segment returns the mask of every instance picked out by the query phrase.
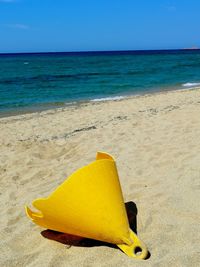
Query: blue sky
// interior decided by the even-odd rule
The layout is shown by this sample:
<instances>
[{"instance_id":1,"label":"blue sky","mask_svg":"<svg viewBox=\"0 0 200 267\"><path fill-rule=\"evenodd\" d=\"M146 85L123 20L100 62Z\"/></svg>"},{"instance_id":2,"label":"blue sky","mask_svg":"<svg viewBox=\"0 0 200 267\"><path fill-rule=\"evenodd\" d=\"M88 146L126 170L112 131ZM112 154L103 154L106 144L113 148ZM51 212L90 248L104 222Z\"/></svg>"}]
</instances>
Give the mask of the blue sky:
<instances>
[{"instance_id":1,"label":"blue sky","mask_svg":"<svg viewBox=\"0 0 200 267\"><path fill-rule=\"evenodd\" d=\"M172 1L162 0L0 0L0 52L21 52L68 51L119 50L150 49L167 49L200 46L200 0L176 0Z\"/></svg>"}]
</instances>

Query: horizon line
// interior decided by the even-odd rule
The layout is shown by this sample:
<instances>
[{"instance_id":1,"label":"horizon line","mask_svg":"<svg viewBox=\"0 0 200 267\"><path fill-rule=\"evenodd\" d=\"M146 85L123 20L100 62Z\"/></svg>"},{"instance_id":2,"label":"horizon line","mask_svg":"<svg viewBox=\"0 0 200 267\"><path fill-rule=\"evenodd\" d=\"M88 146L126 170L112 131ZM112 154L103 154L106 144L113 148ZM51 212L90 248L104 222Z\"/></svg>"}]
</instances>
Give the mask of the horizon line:
<instances>
[{"instance_id":1,"label":"horizon line","mask_svg":"<svg viewBox=\"0 0 200 267\"><path fill-rule=\"evenodd\" d=\"M35 52L37 51L29 52L0 52L0 55L8 55L27 54L63 54L79 54L90 53L88 54L97 53L117 53L135 52L146 52L167 51L193 51L200 50L200 48L196 47L193 47L189 48L182 48L158 49L131 49L123 50L125 49L119 50L94 50L76 51L43 51Z\"/></svg>"}]
</instances>

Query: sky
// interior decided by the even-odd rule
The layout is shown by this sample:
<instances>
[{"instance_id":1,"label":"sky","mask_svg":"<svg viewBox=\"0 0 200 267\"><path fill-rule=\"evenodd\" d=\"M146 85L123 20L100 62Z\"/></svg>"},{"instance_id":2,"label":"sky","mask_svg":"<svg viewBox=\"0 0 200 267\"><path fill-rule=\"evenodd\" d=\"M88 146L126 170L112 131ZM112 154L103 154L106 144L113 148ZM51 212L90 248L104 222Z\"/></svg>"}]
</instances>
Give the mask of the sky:
<instances>
[{"instance_id":1,"label":"sky","mask_svg":"<svg viewBox=\"0 0 200 267\"><path fill-rule=\"evenodd\" d=\"M42 52L77 51L122 50L163 49L171 49L188 48L196 46L200 48L200 0L112 0L0 0L0 53L21 52Z\"/></svg>"}]
</instances>

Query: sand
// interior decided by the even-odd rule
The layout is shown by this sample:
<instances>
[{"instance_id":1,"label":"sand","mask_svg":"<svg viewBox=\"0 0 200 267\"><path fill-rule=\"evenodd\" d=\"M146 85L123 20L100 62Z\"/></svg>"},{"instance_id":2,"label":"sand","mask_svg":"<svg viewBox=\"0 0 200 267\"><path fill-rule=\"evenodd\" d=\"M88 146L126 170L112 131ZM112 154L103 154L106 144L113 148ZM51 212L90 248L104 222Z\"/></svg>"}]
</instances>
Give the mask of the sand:
<instances>
[{"instance_id":1,"label":"sand","mask_svg":"<svg viewBox=\"0 0 200 267\"><path fill-rule=\"evenodd\" d=\"M0 243L0 265L5 267L20 266L107 266L111 267L132 266L200 266L200 89L191 90L177 91L134 97L117 101L86 103L69 107L4 118L0 118L0 215L0 226L1 230ZM26 216L24 210L24 204L30 204L35 198L47 196L74 171L95 159L95 155L98 150L107 152L113 155L116 159L125 202L132 201L136 204L138 212L137 217L137 229L138 235L148 247L151 254L150 258L145 261L137 261L128 257L119 250L108 246L92 243L87 244L61 236L56 238L64 242L57 242L44 237L41 233L44 229L32 223Z\"/></svg>"}]
</instances>

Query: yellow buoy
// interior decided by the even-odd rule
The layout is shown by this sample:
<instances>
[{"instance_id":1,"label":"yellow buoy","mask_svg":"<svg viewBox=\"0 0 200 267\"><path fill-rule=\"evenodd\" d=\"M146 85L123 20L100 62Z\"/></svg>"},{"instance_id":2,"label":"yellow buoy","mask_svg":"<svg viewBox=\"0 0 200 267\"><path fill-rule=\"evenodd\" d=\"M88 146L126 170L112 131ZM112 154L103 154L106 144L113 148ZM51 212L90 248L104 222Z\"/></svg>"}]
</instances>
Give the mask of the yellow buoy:
<instances>
[{"instance_id":1,"label":"yellow buoy","mask_svg":"<svg viewBox=\"0 0 200 267\"><path fill-rule=\"evenodd\" d=\"M124 203L116 166L114 159L107 153L98 152L95 161L84 167L79 169L66 179L49 197L37 199L33 201L33 206L40 212L34 212L26 206L26 214L31 218L33 222L48 229L83 237L90 238L115 244L130 257L141 259L145 259L148 252L144 244L140 241L135 233L130 229Z\"/></svg>"}]
</instances>

